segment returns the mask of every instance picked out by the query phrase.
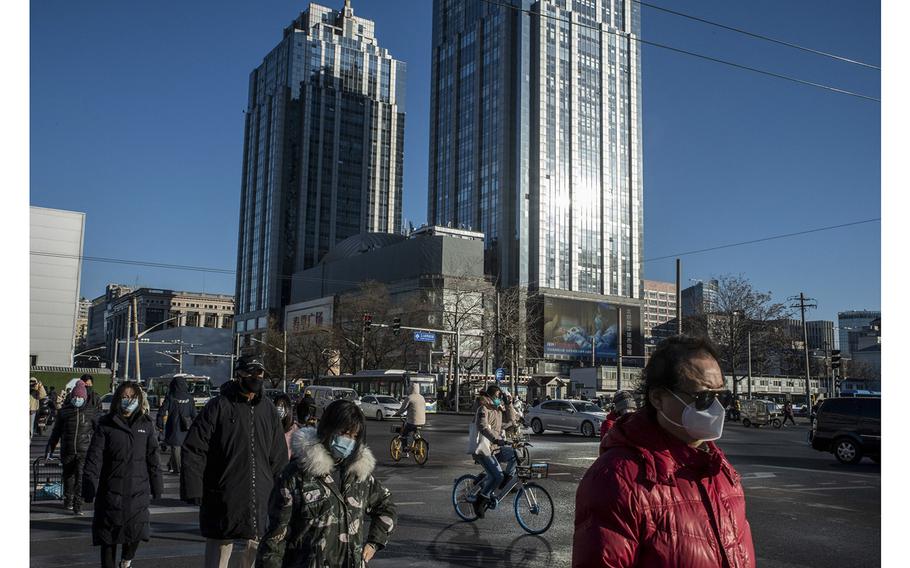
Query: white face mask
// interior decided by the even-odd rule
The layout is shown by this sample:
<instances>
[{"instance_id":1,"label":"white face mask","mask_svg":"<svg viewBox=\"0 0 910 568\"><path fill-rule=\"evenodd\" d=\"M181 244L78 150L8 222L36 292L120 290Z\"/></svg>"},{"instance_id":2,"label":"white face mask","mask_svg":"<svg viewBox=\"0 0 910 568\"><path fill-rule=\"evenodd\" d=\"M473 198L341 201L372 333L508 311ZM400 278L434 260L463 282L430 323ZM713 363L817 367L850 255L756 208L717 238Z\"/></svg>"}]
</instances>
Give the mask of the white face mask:
<instances>
[{"instance_id":1,"label":"white face mask","mask_svg":"<svg viewBox=\"0 0 910 568\"><path fill-rule=\"evenodd\" d=\"M687 404L672 391L668 391L686 406L682 416L682 425L668 418L661 409L660 413L666 420L672 424L685 429L690 436L699 441L711 441L719 439L722 435L725 416L725 410L723 406L716 398L708 409L702 411L696 410L693 403Z\"/></svg>"}]
</instances>

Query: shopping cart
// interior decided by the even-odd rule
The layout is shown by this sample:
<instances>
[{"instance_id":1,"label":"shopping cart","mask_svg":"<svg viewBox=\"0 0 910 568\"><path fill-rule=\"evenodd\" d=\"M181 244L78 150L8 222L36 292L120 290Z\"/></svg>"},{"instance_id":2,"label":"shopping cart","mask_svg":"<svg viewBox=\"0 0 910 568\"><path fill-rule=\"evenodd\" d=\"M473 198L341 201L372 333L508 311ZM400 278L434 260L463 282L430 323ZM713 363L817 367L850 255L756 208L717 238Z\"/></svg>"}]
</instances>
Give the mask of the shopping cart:
<instances>
[{"instance_id":1,"label":"shopping cart","mask_svg":"<svg viewBox=\"0 0 910 568\"><path fill-rule=\"evenodd\" d=\"M32 465L32 474L31 501L63 500L63 488L62 477L63 469L62 462L57 459L48 459L44 457L40 457L35 459Z\"/></svg>"}]
</instances>

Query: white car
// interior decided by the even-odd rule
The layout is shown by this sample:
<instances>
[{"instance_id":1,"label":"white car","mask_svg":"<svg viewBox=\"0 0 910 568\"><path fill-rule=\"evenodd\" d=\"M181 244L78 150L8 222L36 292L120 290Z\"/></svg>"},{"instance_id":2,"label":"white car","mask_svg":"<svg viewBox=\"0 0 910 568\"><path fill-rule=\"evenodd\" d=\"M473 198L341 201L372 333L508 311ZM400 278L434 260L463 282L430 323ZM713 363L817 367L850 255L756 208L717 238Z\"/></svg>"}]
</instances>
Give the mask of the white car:
<instances>
[{"instance_id":1,"label":"white car","mask_svg":"<svg viewBox=\"0 0 910 568\"><path fill-rule=\"evenodd\" d=\"M366 395L361 397L361 409L366 417L381 420L391 417L400 409L402 402L393 397L386 395Z\"/></svg>"}]
</instances>

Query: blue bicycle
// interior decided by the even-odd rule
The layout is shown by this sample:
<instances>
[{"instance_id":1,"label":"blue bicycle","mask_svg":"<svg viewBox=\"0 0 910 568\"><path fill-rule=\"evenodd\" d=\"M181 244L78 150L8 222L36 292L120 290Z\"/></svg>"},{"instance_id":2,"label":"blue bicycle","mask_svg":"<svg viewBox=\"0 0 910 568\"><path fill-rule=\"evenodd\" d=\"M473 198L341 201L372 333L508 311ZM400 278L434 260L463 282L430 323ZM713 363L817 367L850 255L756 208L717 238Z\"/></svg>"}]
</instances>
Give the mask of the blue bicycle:
<instances>
[{"instance_id":1,"label":"blue bicycle","mask_svg":"<svg viewBox=\"0 0 910 568\"><path fill-rule=\"evenodd\" d=\"M517 465L516 474L502 489L493 492L488 507L492 511L517 487L513 505L515 517L521 527L530 534L537 535L544 533L550 528L554 517L554 504L549 494L542 486L530 480L547 478L549 463L535 463L528 465ZM482 471L479 475L465 474L454 481L452 501L457 515L464 521L473 522L478 518L473 506L481 490L486 473Z\"/></svg>"}]
</instances>

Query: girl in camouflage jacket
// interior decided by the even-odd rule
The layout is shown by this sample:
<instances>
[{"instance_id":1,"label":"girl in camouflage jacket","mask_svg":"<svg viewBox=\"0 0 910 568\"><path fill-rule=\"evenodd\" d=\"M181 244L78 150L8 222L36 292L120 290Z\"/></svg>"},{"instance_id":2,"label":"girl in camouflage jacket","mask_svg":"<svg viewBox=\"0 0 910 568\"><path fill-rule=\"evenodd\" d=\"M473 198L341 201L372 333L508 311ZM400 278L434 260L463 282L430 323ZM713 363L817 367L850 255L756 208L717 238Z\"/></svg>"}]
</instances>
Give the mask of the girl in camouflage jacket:
<instances>
[{"instance_id":1,"label":"girl in camouflage jacket","mask_svg":"<svg viewBox=\"0 0 910 568\"><path fill-rule=\"evenodd\" d=\"M291 440L293 458L276 480L269 504L269 528L259 547L259 566L267 568L360 568L371 559L374 553L386 545L396 523L396 511L389 492L372 474L376 462L372 452L363 444L364 416L356 405L348 401L338 400L327 407L317 429L308 427L296 431ZM365 531L364 520L370 516L369 531Z\"/></svg>"}]
</instances>

